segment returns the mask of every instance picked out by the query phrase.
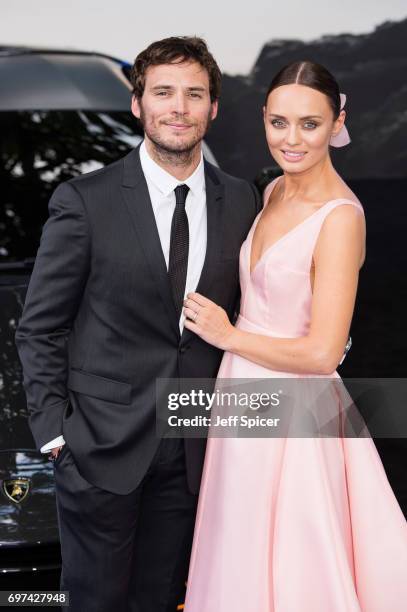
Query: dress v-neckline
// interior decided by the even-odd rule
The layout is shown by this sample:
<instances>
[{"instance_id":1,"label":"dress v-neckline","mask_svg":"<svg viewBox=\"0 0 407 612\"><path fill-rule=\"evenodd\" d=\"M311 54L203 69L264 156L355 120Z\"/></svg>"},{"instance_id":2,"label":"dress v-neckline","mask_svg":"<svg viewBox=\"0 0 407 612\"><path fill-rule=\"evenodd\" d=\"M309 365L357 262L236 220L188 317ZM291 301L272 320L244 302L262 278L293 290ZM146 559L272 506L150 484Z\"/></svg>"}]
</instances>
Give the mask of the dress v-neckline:
<instances>
[{"instance_id":1,"label":"dress v-neckline","mask_svg":"<svg viewBox=\"0 0 407 612\"><path fill-rule=\"evenodd\" d=\"M289 236L328 205L339 200L347 200L347 198L335 198L337 199L330 200L321 205L319 208L289 230L274 242L266 248L258 259L255 265L252 268L252 248L253 240L256 228L259 221L268 204L259 212L258 216L253 225L248 246L248 269L250 278L252 278L258 267L269 252L277 245L282 242L285 238ZM270 192L269 197L278 181L278 179L276 179L272 189Z\"/></svg>"}]
</instances>

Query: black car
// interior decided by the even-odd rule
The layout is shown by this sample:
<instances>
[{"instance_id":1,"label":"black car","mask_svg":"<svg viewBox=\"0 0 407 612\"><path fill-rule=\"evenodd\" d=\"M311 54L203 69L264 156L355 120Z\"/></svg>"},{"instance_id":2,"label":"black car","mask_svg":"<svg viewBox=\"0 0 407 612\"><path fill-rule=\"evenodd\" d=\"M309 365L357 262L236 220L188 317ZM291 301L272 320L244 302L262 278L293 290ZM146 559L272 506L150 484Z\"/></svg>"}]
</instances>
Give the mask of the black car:
<instances>
[{"instance_id":1,"label":"black car","mask_svg":"<svg viewBox=\"0 0 407 612\"><path fill-rule=\"evenodd\" d=\"M79 174L93 170L115 161L137 146L143 137L142 128L130 112L131 89L128 77L129 65L110 56L94 53L39 49L0 47L0 79L2 86L0 97L0 326L0 574L10 576L16 573L58 569L61 564L52 465L46 456L37 451L28 425L26 399L22 384L22 372L14 341L15 330L21 313L33 264L39 244L42 227L48 216L48 201L57 184ZM204 155L210 162L216 163L208 147L204 144Z\"/></svg>"}]
</instances>

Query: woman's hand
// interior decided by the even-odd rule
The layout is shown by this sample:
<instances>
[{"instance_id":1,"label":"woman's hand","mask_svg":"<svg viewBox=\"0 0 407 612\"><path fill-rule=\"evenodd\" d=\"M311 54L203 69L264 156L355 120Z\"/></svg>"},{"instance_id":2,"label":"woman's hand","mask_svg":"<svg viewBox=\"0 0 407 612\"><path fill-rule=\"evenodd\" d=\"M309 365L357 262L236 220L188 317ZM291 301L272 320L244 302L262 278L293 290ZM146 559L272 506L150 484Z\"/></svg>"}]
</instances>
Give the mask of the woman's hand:
<instances>
[{"instance_id":1,"label":"woman's hand","mask_svg":"<svg viewBox=\"0 0 407 612\"><path fill-rule=\"evenodd\" d=\"M184 313L186 318L184 326L198 335L205 341L223 350L227 350L230 345L235 329L229 320L225 310L207 298L198 293L189 293L184 301Z\"/></svg>"}]
</instances>

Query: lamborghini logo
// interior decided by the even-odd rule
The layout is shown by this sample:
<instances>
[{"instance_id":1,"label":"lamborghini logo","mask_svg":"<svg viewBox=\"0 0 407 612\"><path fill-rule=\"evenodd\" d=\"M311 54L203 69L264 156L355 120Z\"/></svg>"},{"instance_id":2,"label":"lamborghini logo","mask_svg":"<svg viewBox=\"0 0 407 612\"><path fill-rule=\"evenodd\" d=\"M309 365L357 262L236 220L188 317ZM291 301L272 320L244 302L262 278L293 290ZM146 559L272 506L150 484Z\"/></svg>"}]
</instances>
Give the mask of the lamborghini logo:
<instances>
[{"instance_id":1,"label":"lamborghini logo","mask_svg":"<svg viewBox=\"0 0 407 612\"><path fill-rule=\"evenodd\" d=\"M27 478L11 478L3 481L2 487L5 495L9 500L19 505L27 496L30 490L30 480Z\"/></svg>"}]
</instances>

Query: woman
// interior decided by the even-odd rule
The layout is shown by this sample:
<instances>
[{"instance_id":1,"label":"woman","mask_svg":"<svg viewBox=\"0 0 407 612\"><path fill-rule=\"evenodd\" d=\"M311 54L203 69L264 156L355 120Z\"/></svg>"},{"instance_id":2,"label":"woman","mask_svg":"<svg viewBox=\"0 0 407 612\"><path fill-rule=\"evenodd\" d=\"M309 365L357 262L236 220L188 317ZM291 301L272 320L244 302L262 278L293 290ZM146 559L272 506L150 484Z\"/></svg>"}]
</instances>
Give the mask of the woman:
<instances>
[{"instance_id":1,"label":"woman","mask_svg":"<svg viewBox=\"0 0 407 612\"><path fill-rule=\"evenodd\" d=\"M185 612L393 612L407 609L407 527L371 438L217 438L209 436L190 566ZM365 226L362 204L333 168L328 147L348 144L343 97L334 78L323 66L309 62L297 62L284 67L271 82L264 106L264 122L270 153L284 172L265 189L264 206L242 247L240 256L241 312L234 328L221 308L196 292L185 300L186 327L225 352L218 378L339 377L335 370L342 357L347 340L354 307L359 271L365 256Z\"/></svg>"}]
</instances>

